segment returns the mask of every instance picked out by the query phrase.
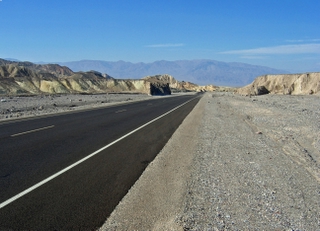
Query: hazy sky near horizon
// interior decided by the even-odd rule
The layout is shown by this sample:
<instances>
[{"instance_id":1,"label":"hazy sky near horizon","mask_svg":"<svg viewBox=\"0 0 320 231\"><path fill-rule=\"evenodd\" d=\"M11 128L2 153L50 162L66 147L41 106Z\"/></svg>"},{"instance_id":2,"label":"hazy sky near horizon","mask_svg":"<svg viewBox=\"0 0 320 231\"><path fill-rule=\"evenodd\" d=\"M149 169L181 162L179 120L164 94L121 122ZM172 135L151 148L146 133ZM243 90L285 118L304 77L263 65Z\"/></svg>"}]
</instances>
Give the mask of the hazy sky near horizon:
<instances>
[{"instance_id":1,"label":"hazy sky near horizon","mask_svg":"<svg viewBox=\"0 0 320 231\"><path fill-rule=\"evenodd\" d=\"M132 62L152 62L158 60L177 60L210 59L228 62L240 62L271 67L286 70L293 72L320 71L320 0L182 0L115 0L79 0L75 1L67 0L33 0L29 1L15 0L0 0L0 58L13 58L25 61L38 62L78 61L83 59L113 61L122 60Z\"/></svg>"}]
</instances>

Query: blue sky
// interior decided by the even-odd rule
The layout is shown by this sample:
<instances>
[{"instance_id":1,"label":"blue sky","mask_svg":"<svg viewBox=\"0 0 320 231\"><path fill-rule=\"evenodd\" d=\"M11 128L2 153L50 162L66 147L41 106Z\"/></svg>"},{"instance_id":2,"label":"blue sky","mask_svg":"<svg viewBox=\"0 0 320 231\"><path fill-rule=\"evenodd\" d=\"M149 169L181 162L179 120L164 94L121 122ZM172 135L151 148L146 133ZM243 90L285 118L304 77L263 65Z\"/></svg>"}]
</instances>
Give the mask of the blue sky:
<instances>
[{"instance_id":1,"label":"blue sky","mask_svg":"<svg viewBox=\"0 0 320 231\"><path fill-rule=\"evenodd\" d=\"M36 62L43 61L49 62L68 61L75 61L85 59L115 61L122 60L132 62L152 62L158 60L177 60L210 59L229 62L240 62L267 66L295 72L320 71L320 0L180 0L143 0L79 0L75 1L67 0L0 0L0 58L15 58L20 60Z\"/></svg>"}]
</instances>

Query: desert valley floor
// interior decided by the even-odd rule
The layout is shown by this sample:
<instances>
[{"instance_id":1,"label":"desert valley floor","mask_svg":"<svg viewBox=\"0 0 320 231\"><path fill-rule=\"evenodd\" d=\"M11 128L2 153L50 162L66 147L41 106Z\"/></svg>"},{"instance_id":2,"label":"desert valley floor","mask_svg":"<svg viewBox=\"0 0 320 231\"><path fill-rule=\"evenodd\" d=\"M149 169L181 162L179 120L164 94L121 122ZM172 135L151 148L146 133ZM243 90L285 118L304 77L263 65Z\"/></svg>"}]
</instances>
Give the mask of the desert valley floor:
<instances>
[{"instance_id":1,"label":"desert valley floor","mask_svg":"<svg viewBox=\"0 0 320 231\"><path fill-rule=\"evenodd\" d=\"M270 94L259 96L247 97L229 93L206 93L194 109L187 117L162 150L119 204L100 230L320 230L320 97L316 95L295 96ZM91 107L105 106L112 102L140 100L152 97L145 95L78 95L23 97L2 97L0 105L1 120L18 119L22 117L76 110Z\"/></svg>"}]
</instances>

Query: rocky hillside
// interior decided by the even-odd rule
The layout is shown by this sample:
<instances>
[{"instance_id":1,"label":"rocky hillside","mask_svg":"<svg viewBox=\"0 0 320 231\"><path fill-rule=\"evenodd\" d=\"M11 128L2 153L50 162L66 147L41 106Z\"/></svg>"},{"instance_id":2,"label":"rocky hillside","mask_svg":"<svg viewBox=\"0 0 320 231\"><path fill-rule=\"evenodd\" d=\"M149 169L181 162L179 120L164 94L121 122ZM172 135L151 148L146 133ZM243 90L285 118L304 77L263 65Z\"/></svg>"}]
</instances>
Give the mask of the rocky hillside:
<instances>
[{"instance_id":1,"label":"rocky hillside","mask_svg":"<svg viewBox=\"0 0 320 231\"><path fill-rule=\"evenodd\" d=\"M101 92L106 90L107 78L106 78L100 74L94 72L78 73L74 73L70 70L67 69L66 75L62 74L65 72L64 68L58 65L54 66L46 65L44 67L40 67L38 70L33 67L29 68L28 66L21 66L21 63L15 64L9 64L0 66L0 94L30 94L53 93L64 93ZM48 72L44 71L48 68ZM57 69L57 72L53 71Z\"/></svg>"},{"instance_id":2,"label":"rocky hillside","mask_svg":"<svg viewBox=\"0 0 320 231\"><path fill-rule=\"evenodd\" d=\"M192 91L197 92L216 91L223 91L227 90L223 87L212 85L199 86L199 85L189 82L181 81L181 82L176 80L175 78L170 75L166 74L162 75L148 76L142 78L149 81L158 81L166 83L168 83L170 87L173 92L185 92Z\"/></svg>"},{"instance_id":3,"label":"rocky hillside","mask_svg":"<svg viewBox=\"0 0 320 231\"><path fill-rule=\"evenodd\" d=\"M261 76L257 78L250 84L244 87L237 90L237 93L244 95L259 95L271 93L273 94L300 95L316 94L320 95L320 72L314 73L295 74L281 75L267 75Z\"/></svg>"},{"instance_id":4,"label":"rocky hillside","mask_svg":"<svg viewBox=\"0 0 320 231\"><path fill-rule=\"evenodd\" d=\"M51 94L58 93L94 93L117 92L132 92L150 94L171 94L170 84L174 85L178 91L197 90L196 85L189 83L180 83L172 77L168 75L153 77L149 77L141 79L115 79L107 75L96 71L80 72L74 72L67 67L54 64L39 65L28 62L16 62L0 59L0 94L9 94L13 95L18 94L40 94L47 93Z\"/></svg>"},{"instance_id":5,"label":"rocky hillside","mask_svg":"<svg viewBox=\"0 0 320 231\"><path fill-rule=\"evenodd\" d=\"M183 82L185 81L180 82L170 75L166 74L163 75L147 76L142 79L144 79L150 81L158 81L166 83L168 83L170 87L173 91L180 91L178 92L184 91L182 92L189 91L198 91L206 87L201 87L195 84L188 82Z\"/></svg>"},{"instance_id":6,"label":"rocky hillside","mask_svg":"<svg viewBox=\"0 0 320 231\"><path fill-rule=\"evenodd\" d=\"M57 64L48 64L42 65L36 64L29 62L18 62L1 59L0 60L0 66L7 65L14 67L23 67L36 72L44 73L48 73L52 74L56 76L70 76L74 74L74 73L72 70L65 66L61 66Z\"/></svg>"}]
</instances>

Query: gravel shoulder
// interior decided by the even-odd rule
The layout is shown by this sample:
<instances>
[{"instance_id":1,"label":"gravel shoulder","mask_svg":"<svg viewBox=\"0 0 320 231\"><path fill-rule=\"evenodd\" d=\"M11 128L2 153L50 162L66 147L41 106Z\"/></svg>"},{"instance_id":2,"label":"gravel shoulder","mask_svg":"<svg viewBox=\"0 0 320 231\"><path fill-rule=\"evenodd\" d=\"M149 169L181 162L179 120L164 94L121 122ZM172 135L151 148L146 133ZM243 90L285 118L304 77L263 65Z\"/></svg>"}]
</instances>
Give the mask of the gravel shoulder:
<instances>
[{"instance_id":1,"label":"gravel shoulder","mask_svg":"<svg viewBox=\"0 0 320 231\"><path fill-rule=\"evenodd\" d=\"M268 95L250 98L226 93L207 93L185 120L167 144L120 203L100 230L320 230L320 118L319 96L309 96Z\"/></svg>"}]
</instances>

